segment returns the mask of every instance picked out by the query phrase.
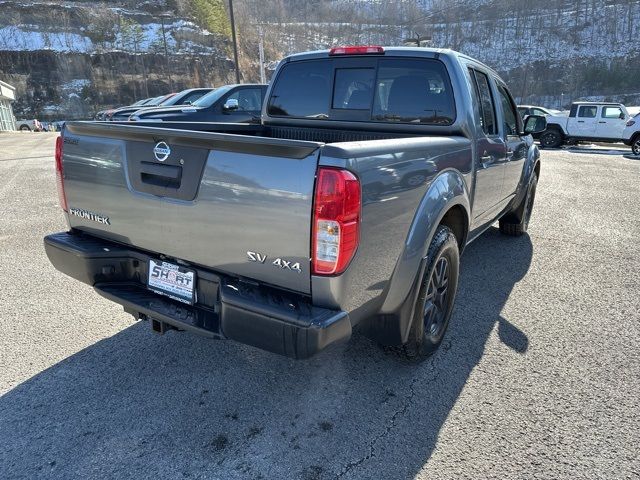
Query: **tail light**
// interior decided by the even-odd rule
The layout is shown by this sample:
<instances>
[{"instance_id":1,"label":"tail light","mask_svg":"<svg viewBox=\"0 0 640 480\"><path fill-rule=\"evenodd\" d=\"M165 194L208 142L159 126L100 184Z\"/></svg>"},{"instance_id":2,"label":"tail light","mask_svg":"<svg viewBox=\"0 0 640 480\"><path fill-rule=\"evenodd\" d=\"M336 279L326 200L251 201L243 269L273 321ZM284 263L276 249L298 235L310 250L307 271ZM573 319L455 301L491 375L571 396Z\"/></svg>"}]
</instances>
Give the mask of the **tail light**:
<instances>
[{"instance_id":1,"label":"tail light","mask_svg":"<svg viewBox=\"0 0 640 480\"><path fill-rule=\"evenodd\" d=\"M330 56L347 55L358 55L379 54L383 54L385 49L381 46L343 46L341 47L335 47L330 49L329 54Z\"/></svg>"},{"instance_id":2,"label":"tail light","mask_svg":"<svg viewBox=\"0 0 640 480\"><path fill-rule=\"evenodd\" d=\"M59 201L60 206L65 212L68 210L65 192L64 191L64 181L62 160L63 150L63 139L61 135L56 138L55 153L55 162L56 178Z\"/></svg>"},{"instance_id":3,"label":"tail light","mask_svg":"<svg viewBox=\"0 0 640 480\"><path fill-rule=\"evenodd\" d=\"M355 254L359 241L359 229L361 205L361 192L359 180L350 172L343 169L320 167L317 176L314 202L312 242L312 273L319 275L336 275L342 273L346 268Z\"/></svg>"},{"instance_id":4,"label":"tail light","mask_svg":"<svg viewBox=\"0 0 640 480\"><path fill-rule=\"evenodd\" d=\"M629 120L626 124L627 127L633 126L635 124L635 120Z\"/></svg>"}]
</instances>

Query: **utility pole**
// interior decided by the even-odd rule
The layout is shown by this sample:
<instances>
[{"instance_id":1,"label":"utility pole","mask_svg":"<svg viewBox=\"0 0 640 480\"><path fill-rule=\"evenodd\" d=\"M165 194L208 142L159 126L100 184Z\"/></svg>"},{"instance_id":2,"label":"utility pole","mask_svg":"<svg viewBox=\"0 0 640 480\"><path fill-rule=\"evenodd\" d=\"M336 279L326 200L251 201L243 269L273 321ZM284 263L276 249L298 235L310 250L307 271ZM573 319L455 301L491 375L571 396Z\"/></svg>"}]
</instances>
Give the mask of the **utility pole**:
<instances>
[{"instance_id":1,"label":"utility pole","mask_svg":"<svg viewBox=\"0 0 640 480\"><path fill-rule=\"evenodd\" d=\"M231 25L234 54L235 69L236 83L240 84L240 73L238 61L238 54L235 24L233 6L233 0L229 0L230 21Z\"/></svg>"},{"instance_id":2,"label":"utility pole","mask_svg":"<svg viewBox=\"0 0 640 480\"><path fill-rule=\"evenodd\" d=\"M260 71L260 75L261 83L265 85L266 81L264 55L264 37L262 27L259 27L259 53Z\"/></svg>"},{"instance_id":3,"label":"utility pole","mask_svg":"<svg viewBox=\"0 0 640 480\"><path fill-rule=\"evenodd\" d=\"M171 92L173 89L173 85L169 63L168 56L168 51L166 37L164 18L169 14L164 13L160 15L162 30L163 42L164 46L165 62L168 74L169 82Z\"/></svg>"}]
</instances>

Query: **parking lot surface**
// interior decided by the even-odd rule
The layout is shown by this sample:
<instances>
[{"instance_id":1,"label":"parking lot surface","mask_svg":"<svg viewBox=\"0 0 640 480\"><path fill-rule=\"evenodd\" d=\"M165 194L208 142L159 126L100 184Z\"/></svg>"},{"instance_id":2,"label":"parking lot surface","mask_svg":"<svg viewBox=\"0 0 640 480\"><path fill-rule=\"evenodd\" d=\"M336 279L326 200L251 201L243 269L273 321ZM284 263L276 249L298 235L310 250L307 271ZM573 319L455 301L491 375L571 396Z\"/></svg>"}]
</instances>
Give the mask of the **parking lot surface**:
<instances>
[{"instance_id":1,"label":"parking lot surface","mask_svg":"<svg viewBox=\"0 0 640 480\"><path fill-rule=\"evenodd\" d=\"M530 234L516 239L502 236L493 228L470 246L463 254L459 292L454 313L443 347L432 359L418 366L401 365L369 341L358 336L307 361L295 361L230 342L212 341L183 333L153 334L147 322L138 322L85 286L53 270L43 251L42 236L66 229L58 206L52 157L55 134L2 134L0 142L0 479L30 478L399 479L529 479L619 479L640 478L640 159L596 151L545 151Z\"/></svg>"}]
</instances>

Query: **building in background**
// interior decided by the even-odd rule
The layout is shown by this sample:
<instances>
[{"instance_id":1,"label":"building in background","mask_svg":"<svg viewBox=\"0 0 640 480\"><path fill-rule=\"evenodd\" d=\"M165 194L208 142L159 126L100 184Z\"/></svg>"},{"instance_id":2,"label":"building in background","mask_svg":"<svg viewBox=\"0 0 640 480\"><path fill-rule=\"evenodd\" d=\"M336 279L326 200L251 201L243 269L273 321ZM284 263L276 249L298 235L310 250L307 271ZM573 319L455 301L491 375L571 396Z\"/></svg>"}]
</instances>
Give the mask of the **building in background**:
<instances>
[{"instance_id":1,"label":"building in background","mask_svg":"<svg viewBox=\"0 0 640 480\"><path fill-rule=\"evenodd\" d=\"M11 102L15 100L15 88L7 83L0 81L0 131L15 131L15 119L12 108Z\"/></svg>"}]
</instances>

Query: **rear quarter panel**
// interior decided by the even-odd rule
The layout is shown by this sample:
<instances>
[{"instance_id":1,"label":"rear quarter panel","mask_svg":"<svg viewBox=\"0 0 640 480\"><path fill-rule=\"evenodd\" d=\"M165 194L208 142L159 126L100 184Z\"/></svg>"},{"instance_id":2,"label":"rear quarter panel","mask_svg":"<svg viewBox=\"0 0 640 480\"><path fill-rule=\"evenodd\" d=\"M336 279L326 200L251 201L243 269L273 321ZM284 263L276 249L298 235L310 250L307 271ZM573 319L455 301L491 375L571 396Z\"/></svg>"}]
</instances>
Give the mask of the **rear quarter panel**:
<instances>
[{"instance_id":1,"label":"rear quarter panel","mask_svg":"<svg viewBox=\"0 0 640 480\"><path fill-rule=\"evenodd\" d=\"M421 209L429 195L440 202L448 199L449 177L457 179L465 196L468 209L468 194L472 179L472 143L464 137L420 137L400 139L331 144L323 148L319 164L351 169L359 178L362 186L362 217L359 247L353 260L345 273L338 277L312 277L312 292L314 303L331 308L341 308L349 312L354 323L380 311L391 286L391 281L399 267L410 266L409 271L404 267L401 274L409 284L413 281L423 254L428 233L424 224L427 218L419 219ZM437 216L438 210L425 210L424 215ZM446 182L436 181L446 177Z\"/></svg>"}]
</instances>

